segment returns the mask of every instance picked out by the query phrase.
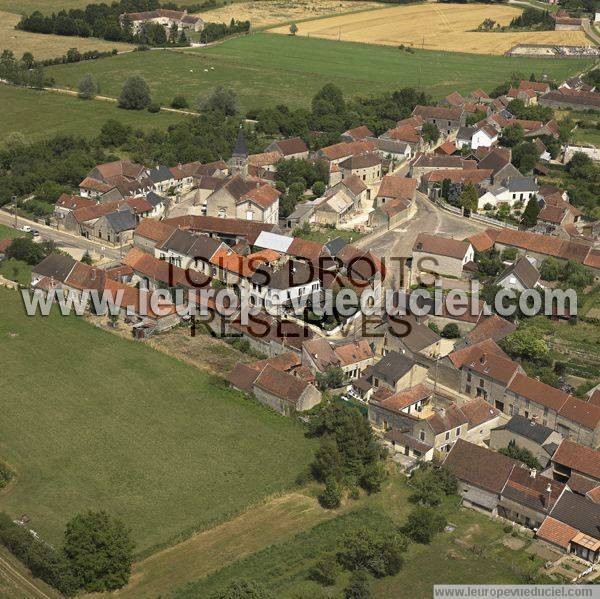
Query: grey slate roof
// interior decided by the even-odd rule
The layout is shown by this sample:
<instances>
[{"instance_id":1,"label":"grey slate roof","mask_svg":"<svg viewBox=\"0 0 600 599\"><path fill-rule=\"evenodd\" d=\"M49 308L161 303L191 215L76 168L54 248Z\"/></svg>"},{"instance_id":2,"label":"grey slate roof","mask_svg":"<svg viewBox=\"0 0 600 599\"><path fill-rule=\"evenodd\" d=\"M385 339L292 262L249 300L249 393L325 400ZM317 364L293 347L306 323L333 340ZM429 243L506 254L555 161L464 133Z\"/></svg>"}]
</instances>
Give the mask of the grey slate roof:
<instances>
[{"instance_id":1,"label":"grey slate roof","mask_svg":"<svg viewBox=\"0 0 600 599\"><path fill-rule=\"evenodd\" d=\"M535 192L539 190L538 185L532 177L526 177L522 176L518 177L512 176L503 180L503 183L507 188L510 192Z\"/></svg>"},{"instance_id":2,"label":"grey slate roof","mask_svg":"<svg viewBox=\"0 0 600 599\"><path fill-rule=\"evenodd\" d=\"M242 127L240 127L238 131L236 142L232 154L234 156L248 156L248 150L245 138Z\"/></svg>"},{"instance_id":3,"label":"grey slate roof","mask_svg":"<svg viewBox=\"0 0 600 599\"><path fill-rule=\"evenodd\" d=\"M335 257L348 243L341 237L337 237L325 243L325 247L329 250L330 254Z\"/></svg>"},{"instance_id":4,"label":"grey slate roof","mask_svg":"<svg viewBox=\"0 0 600 599\"><path fill-rule=\"evenodd\" d=\"M525 257L522 257L515 262L501 273L497 279L497 283L503 280L508 276L512 274L520 281L522 285L528 289L533 289L540 279L540 274L536 267Z\"/></svg>"},{"instance_id":5,"label":"grey slate roof","mask_svg":"<svg viewBox=\"0 0 600 599\"><path fill-rule=\"evenodd\" d=\"M387 354L378 362L373 366L373 373L374 377L381 378L389 384L394 385L401 378L410 371L412 367L416 365L416 362L406 356L394 351L392 351Z\"/></svg>"},{"instance_id":6,"label":"grey slate roof","mask_svg":"<svg viewBox=\"0 0 600 599\"><path fill-rule=\"evenodd\" d=\"M116 233L120 233L120 232L134 229L137 225L137 220L134 214L128 210L118 210L105 215L105 217L111 227Z\"/></svg>"},{"instance_id":7,"label":"grey slate roof","mask_svg":"<svg viewBox=\"0 0 600 599\"><path fill-rule=\"evenodd\" d=\"M173 175L168 167L160 165L156 167L149 169L149 177L154 183L158 183L172 179L173 179Z\"/></svg>"},{"instance_id":8,"label":"grey slate roof","mask_svg":"<svg viewBox=\"0 0 600 599\"><path fill-rule=\"evenodd\" d=\"M50 254L36 266L33 268L33 272L40 275L53 278L59 281L64 282L76 263L76 261L70 256L59 254Z\"/></svg>"},{"instance_id":9,"label":"grey slate roof","mask_svg":"<svg viewBox=\"0 0 600 599\"><path fill-rule=\"evenodd\" d=\"M162 203L166 203L167 199L154 192L149 192L145 198L149 204L151 204L154 208Z\"/></svg>"},{"instance_id":10,"label":"grey slate roof","mask_svg":"<svg viewBox=\"0 0 600 599\"><path fill-rule=\"evenodd\" d=\"M272 289L286 289L297 286L306 285L314 281L318 280L318 275L315 270L308 264L294 260L288 260L285 264L276 270L269 266L259 266L251 277L252 282L261 286L267 286Z\"/></svg>"},{"instance_id":11,"label":"grey slate roof","mask_svg":"<svg viewBox=\"0 0 600 599\"><path fill-rule=\"evenodd\" d=\"M553 431L547 427L529 420L523 416L515 415L502 427L500 427L522 437L529 439L540 445L541 445L546 441Z\"/></svg>"},{"instance_id":12,"label":"grey slate roof","mask_svg":"<svg viewBox=\"0 0 600 599\"><path fill-rule=\"evenodd\" d=\"M555 505L550 515L554 518L577 529L585 534L594 538L600 540L600 505L579 495L573 493L565 492Z\"/></svg>"}]
</instances>

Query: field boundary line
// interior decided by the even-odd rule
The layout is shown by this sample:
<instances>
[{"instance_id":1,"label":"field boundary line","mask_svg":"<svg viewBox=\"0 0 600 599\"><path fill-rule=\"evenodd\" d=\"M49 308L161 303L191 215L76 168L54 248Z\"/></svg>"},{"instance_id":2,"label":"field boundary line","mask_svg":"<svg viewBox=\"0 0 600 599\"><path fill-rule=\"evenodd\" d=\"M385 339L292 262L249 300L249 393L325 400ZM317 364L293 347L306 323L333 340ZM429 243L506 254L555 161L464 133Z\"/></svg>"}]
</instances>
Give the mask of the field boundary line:
<instances>
[{"instance_id":1,"label":"field boundary line","mask_svg":"<svg viewBox=\"0 0 600 599\"><path fill-rule=\"evenodd\" d=\"M45 593L14 568L6 558L0 556L0 574L4 574L12 582L25 587L25 592L31 593L30 589L33 589L33 596L41 597L44 599L53 599Z\"/></svg>"}]
</instances>

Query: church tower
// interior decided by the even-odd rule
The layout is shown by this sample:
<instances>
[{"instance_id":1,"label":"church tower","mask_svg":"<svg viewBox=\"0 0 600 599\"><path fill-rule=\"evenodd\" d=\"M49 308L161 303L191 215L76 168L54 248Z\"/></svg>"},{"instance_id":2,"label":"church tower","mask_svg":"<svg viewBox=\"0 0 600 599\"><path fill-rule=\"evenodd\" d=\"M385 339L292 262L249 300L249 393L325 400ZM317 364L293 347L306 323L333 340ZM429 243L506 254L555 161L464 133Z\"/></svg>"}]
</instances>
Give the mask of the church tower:
<instances>
[{"instance_id":1,"label":"church tower","mask_svg":"<svg viewBox=\"0 0 600 599\"><path fill-rule=\"evenodd\" d=\"M248 173L248 151L246 141L244 135L242 126L240 126L233 151L232 156L228 162L228 164L231 174L238 174L245 178Z\"/></svg>"}]
</instances>

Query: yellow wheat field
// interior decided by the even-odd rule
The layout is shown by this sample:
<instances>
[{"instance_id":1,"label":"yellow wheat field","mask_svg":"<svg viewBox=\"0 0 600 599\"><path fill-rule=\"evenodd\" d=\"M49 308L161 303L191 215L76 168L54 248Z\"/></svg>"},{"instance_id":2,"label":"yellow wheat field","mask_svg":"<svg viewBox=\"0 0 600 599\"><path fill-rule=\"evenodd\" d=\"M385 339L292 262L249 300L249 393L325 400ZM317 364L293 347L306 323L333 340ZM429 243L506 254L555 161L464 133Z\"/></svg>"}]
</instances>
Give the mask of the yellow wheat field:
<instances>
[{"instance_id":1,"label":"yellow wheat field","mask_svg":"<svg viewBox=\"0 0 600 599\"><path fill-rule=\"evenodd\" d=\"M250 2L230 3L229 5L210 11L199 13L204 20L211 22L223 22L228 23L233 17L237 20L250 20L253 28L259 28L276 24L299 20L351 12L363 9L366 10L382 6L378 3L366 1L353 0L257 0Z\"/></svg>"},{"instance_id":2,"label":"yellow wheat field","mask_svg":"<svg viewBox=\"0 0 600 599\"><path fill-rule=\"evenodd\" d=\"M398 6L375 11L368 11L299 23L297 35L301 35L329 39L387 45L407 45L427 49L486 54L502 54L518 43L541 44L589 45L591 44L582 31L563 31L488 33L472 31L488 17L503 25L508 24L513 17L519 14L520 10L508 6L473 4L446 4L428 3L411 6ZM287 25L271 30L277 33L290 33Z\"/></svg>"},{"instance_id":3,"label":"yellow wheat field","mask_svg":"<svg viewBox=\"0 0 600 599\"><path fill-rule=\"evenodd\" d=\"M109 51L115 48L119 50L132 49L131 45L115 42L110 42L94 38L86 38L39 34L13 29L21 17L15 14L0 11L0 52L5 49L12 50L17 57L21 57L24 52L32 52L35 58L42 59L58 57L66 53L69 48L76 48L81 52L92 50Z\"/></svg>"}]
</instances>

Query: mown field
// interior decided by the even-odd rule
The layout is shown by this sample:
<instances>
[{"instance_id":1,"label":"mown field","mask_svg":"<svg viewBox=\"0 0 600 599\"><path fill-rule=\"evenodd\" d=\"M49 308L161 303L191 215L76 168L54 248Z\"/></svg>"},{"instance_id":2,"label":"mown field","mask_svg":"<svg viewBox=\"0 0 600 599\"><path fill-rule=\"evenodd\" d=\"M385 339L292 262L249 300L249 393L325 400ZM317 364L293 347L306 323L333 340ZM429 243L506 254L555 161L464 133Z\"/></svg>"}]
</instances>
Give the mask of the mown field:
<instances>
[{"instance_id":1,"label":"mown field","mask_svg":"<svg viewBox=\"0 0 600 599\"><path fill-rule=\"evenodd\" d=\"M337 40L397 46L402 44L426 49L501 55L515 45L521 43L548 44L592 45L582 31L502 32L477 32L476 29L487 17L504 26L521 13L521 9L502 5L476 4L441 4L430 2L414 5L393 7L382 10L360 12L316 20L299 24L298 35ZM272 30L278 33L289 34L289 27L282 26Z\"/></svg>"},{"instance_id":2,"label":"mown field","mask_svg":"<svg viewBox=\"0 0 600 599\"><path fill-rule=\"evenodd\" d=\"M239 20L250 20L254 29L273 25L273 24L317 18L355 11L384 7L381 3L359 0L256 0L252 2L237 2L204 12L197 13L207 21L229 23L232 18Z\"/></svg>"},{"instance_id":3,"label":"mown field","mask_svg":"<svg viewBox=\"0 0 600 599\"><path fill-rule=\"evenodd\" d=\"M231 517L248 506L291 485L299 471L310 461L314 445L305 439L301 426L241 397L210 376L137 342L120 339L75 317L26 318L18 294L0 288L0 354L2 358L2 419L0 423L0 457L18 473L14 486L0 496L0 508L15 516L25 513L31 518L31 527L52 543L60 542L65 521L85 509L105 509L124 520L131 527L138 553Z\"/></svg>"},{"instance_id":4,"label":"mown field","mask_svg":"<svg viewBox=\"0 0 600 599\"><path fill-rule=\"evenodd\" d=\"M21 16L13 13L0 11L0 50L11 49L17 57L21 57L23 53L27 51L32 52L35 58L41 59L58 57L63 55L71 48L76 48L81 52L93 50L110 51L114 48L118 50L127 50L132 49L131 45L118 42L110 42L95 38L87 38L39 34L13 29L19 21Z\"/></svg>"},{"instance_id":5,"label":"mown field","mask_svg":"<svg viewBox=\"0 0 600 599\"><path fill-rule=\"evenodd\" d=\"M592 64L589 60L579 59L559 61L426 51L420 51L410 54L395 48L261 33L236 39L205 49L192 49L181 52L169 51L135 52L84 64L60 65L48 69L48 74L56 79L57 86L75 88L85 72L93 72L105 95L117 96L127 78L133 74L140 74L148 81L155 101L168 105L175 94L183 94L193 106L198 96L205 97L218 85L231 86L237 93L243 110L282 103L295 107L307 107L313 94L325 84L331 82L339 86L347 96L368 95L390 91L406 86L419 86L439 98L456 89L464 93L479 87L488 90L503 82L514 72L545 74L560 81Z\"/></svg>"},{"instance_id":6,"label":"mown field","mask_svg":"<svg viewBox=\"0 0 600 599\"><path fill-rule=\"evenodd\" d=\"M235 579L253 580L262 583L279 597L285 598L308 597L340 597L350 575L345 571L340 574L335 585L325 588L308 578L310 567L323 555L335 552L342 535L366 526L371 530L388 531L403 524L413 506L409 500L410 490L402 476L394 475L389 479L382 492L350 503L341 510L337 516L300 533L290 540L270 545L248 557L242 557L210 575L175 591L175 599L192 599L209 596ZM532 542L523 538L518 550L509 549L504 543L512 538L503 531L501 524L473 511L457 508L453 499L439 508L456 528L452 533L440 533L430 545L411 544L406 554L406 562L400 572L395 576L372 580L372 596L377 598L410 599L431 597L433 584L458 584L468 582L474 584L526 584L528 574L537 572L544 562L537 556L531 559L524 549ZM199 546L195 559L201 562L204 551L208 560L217 547L209 547L205 550Z\"/></svg>"},{"instance_id":7,"label":"mown field","mask_svg":"<svg viewBox=\"0 0 600 599\"><path fill-rule=\"evenodd\" d=\"M4 118L0 119L0 146L11 132L22 132L29 140L39 140L55 134L78 134L91 137L97 135L102 125L109 119L115 119L131 126L145 130L156 128L162 129L187 117L178 113L166 112L152 114L146 111L128 111L119 109L115 103L103 101L85 101L72 96L46 91L41 91L0 85L0 104L3 110Z\"/></svg>"}]
</instances>

